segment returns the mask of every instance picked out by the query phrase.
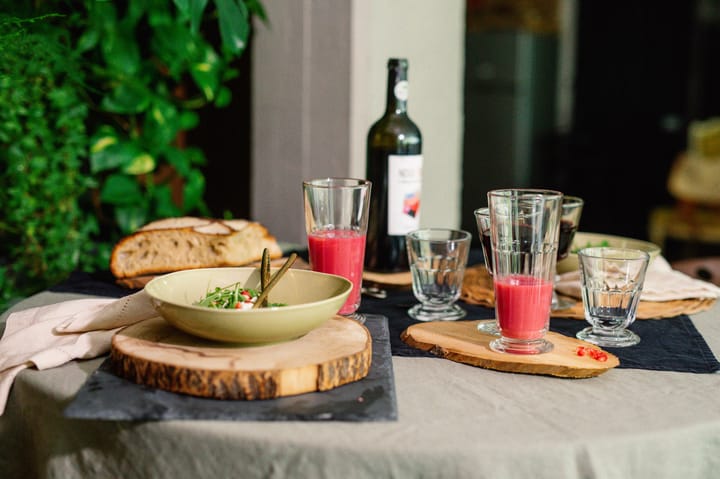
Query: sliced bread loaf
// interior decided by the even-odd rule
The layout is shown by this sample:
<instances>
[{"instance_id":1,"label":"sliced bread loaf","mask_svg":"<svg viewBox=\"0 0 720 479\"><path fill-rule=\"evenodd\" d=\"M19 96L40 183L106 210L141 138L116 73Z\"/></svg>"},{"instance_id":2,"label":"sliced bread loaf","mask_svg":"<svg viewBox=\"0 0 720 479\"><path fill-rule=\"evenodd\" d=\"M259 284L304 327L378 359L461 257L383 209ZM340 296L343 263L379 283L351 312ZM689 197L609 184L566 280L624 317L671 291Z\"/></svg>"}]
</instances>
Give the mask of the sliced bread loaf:
<instances>
[{"instance_id":1,"label":"sliced bread loaf","mask_svg":"<svg viewBox=\"0 0 720 479\"><path fill-rule=\"evenodd\" d=\"M263 248L268 248L271 258L280 258L282 253L276 240L262 224L245 220L223 220L192 217L177 217L164 219L149 223L134 233L120 240L113 250L110 263L110 270L116 278L129 278L144 275L165 273L179 270L209 267L238 266L261 260Z\"/></svg>"}]
</instances>

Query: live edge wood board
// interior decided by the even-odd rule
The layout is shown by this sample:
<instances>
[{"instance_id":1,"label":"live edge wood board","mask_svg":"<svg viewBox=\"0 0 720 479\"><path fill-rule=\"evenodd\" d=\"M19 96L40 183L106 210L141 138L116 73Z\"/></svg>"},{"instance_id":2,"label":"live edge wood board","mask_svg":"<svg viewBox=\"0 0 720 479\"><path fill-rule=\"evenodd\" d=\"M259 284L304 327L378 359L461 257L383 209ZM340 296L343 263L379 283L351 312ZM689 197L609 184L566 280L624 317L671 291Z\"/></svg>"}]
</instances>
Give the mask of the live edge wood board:
<instances>
[{"instance_id":1,"label":"live edge wood board","mask_svg":"<svg viewBox=\"0 0 720 479\"><path fill-rule=\"evenodd\" d=\"M440 357L475 366L502 371L520 373L546 375L568 378L585 378L597 376L619 365L619 359L614 355L586 342L548 331L546 338L555 345L551 352L535 355L520 355L499 353L490 349L489 343L498 337L478 331L477 326L482 321L439 321L412 325L401 334L401 339L412 347L431 352ZM579 346L604 352L607 356L606 360L600 361L588 355L578 355Z\"/></svg>"},{"instance_id":2,"label":"live edge wood board","mask_svg":"<svg viewBox=\"0 0 720 479\"><path fill-rule=\"evenodd\" d=\"M366 328L356 321L336 316L303 337L289 342L259 346L247 346L209 341L189 335L174 328L161 318L155 318L124 328L113 337L111 348L111 363L115 374L137 383L173 392L209 398L250 400L274 398L316 391L325 391L364 378L368 374L371 362L372 348L371 336Z\"/></svg>"}]
</instances>

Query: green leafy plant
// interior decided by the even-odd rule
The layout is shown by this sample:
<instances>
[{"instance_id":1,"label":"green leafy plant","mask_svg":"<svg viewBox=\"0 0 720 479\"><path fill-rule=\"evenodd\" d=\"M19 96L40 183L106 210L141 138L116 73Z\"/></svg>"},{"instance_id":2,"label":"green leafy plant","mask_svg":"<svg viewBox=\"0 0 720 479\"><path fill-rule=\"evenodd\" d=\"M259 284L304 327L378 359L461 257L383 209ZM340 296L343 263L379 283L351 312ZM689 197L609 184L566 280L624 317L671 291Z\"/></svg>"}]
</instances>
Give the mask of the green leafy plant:
<instances>
[{"instance_id":1,"label":"green leafy plant","mask_svg":"<svg viewBox=\"0 0 720 479\"><path fill-rule=\"evenodd\" d=\"M84 10L70 14L77 36L76 48L85 62L94 125L90 147L90 172L99 183L94 205L106 231L107 244L111 245L121 235L130 233L146 222L159 218L194 213L208 215L204 200L205 180L200 168L206 161L202 150L187 144L186 133L198 124L197 110L209 104L219 108L226 106L232 97L226 83L239 73L232 64L245 50L249 38L252 15L267 18L258 0L140 0L123 2L84 0ZM106 261L108 250L101 260Z\"/></svg>"},{"instance_id":2,"label":"green leafy plant","mask_svg":"<svg viewBox=\"0 0 720 479\"><path fill-rule=\"evenodd\" d=\"M0 219L0 312L16 298L25 296L62 279L78 266L90 234L96 231L97 222L80 208L80 199L92 184L90 177L83 173L82 164L87 155L88 136L85 127L88 109L82 97L82 80L64 31L53 27L41 19L23 21L3 15L0 19L0 204L2 208Z\"/></svg>"},{"instance_id":3,"label":"green leafy plant","mask_svg":"<svg viewBox=\"0 0 720 479\"><path fill-rule=\"evenodd\" d=\"M190 214L209 214L203 199L206 185L201 168L206 161L202 148L189 144L186 133L198 125L198 109L208 106L222 108L232 100L228 82L240 73L233 64L246 49L254 16L267 21L260 0L40 0L33 2L0 1L4 13L0 27L0 203L3 213L0 223L0 311L10 298L29 294L61 279L78 266L84 270L107 269L111 248L120 237L157 218Z\"/></svg>"}]
</instances>

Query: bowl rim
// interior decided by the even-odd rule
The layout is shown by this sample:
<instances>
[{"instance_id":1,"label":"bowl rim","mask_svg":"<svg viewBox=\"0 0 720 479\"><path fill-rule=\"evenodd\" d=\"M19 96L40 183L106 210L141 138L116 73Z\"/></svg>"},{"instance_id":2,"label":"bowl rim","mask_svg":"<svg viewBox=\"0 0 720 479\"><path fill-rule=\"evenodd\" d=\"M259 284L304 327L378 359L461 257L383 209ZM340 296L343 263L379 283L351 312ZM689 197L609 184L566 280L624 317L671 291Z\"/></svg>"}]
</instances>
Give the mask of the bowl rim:
<instances>
[{"instance_id":1,"label":"bowl rim","mask_svg":"<svg viewBox=\"0 0 720 479\"><path fill-rule=\"evenodd\" d=\"M643 250L652 256L654 254L659 254L661 251L661 247L655 243L645 240L624 236L609 234L592 232L582 231L577 231L574 236L571 244L571 248L579 235L587 235L601 237L613 240L629 240L646 246L647 250ZM575 251L571 250L568 254L577 255L577 250L587 248L587 245L580 248L574 248ZM616 246L609 246L612 247L619 248ZM640 248L631 248L635 250ZM623 247L627 249L627 246Z\"/></svg>"},{"instance_id":2,"label":"bowl rim","mask_svg":"<svg viewBox=\"0 0 720 479\"><path fill-rule=\"evenodd\" d=\"M232 315L241 314L250 316L266 314L269 311L276 311L280 310L290 312L315 306L319 306L325 303L333 301L339 296L350 293L353 287L352 282L343 276L301 269L293 269L293 274L298 273L301 275L309 274L314 275L320 275L339 279L344 285L341 292L330 297L316 301L300 304L252 309L237 309L211 308L204 306L200 306L188 303L173 301L158 296L156 291L152 291L162 280L172 276L178 276L200 272L214 271L221 270L225 271L238 270L242 271L253 270L259 270L259 267L213 267L211 268L201 268L181 270L168 273L154 278L145 285L144 290L152 299L158 301L178 307L205 312L211 311L220 314L227 314Z\"/></svg>"}]
</instances>

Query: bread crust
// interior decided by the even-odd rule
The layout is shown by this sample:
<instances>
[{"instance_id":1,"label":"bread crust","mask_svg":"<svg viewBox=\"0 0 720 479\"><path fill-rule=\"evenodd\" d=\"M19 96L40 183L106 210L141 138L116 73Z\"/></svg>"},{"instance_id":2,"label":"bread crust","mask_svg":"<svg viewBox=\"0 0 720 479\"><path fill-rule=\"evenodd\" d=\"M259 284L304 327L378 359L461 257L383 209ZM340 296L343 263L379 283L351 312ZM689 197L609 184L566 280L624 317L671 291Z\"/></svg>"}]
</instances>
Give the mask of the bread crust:
<instances>
[{"instance_id":1,"label":"bread crust","mask_svg":"<svg viewBox=\"0 0 720 479\"><path fill-rule=\"evenodd\" d=\"M226 220L191 217L179 217L159 220L147 224L134 233L120 240L115 246L111 255L110 268L113 275L119 279L146 275L166 273L179 270L209 267L240 266L260 260L264 248L268 249L271 258L280 258L282 253L276 240L262 224L245 220Z\"/></svg>"}]
</instances>

